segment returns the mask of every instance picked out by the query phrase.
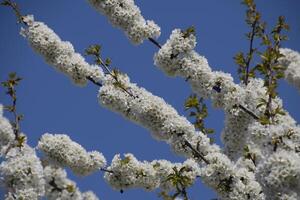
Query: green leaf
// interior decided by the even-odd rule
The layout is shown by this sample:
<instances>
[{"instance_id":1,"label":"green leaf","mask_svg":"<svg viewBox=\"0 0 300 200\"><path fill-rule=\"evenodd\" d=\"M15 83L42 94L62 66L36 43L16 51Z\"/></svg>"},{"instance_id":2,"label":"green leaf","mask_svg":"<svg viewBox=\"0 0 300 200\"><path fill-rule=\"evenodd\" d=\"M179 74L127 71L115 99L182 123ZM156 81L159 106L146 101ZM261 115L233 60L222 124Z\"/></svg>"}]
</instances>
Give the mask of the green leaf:
<instances>
[{"instance_id":1,"label":"green leaf","mask_svg":"<svg viewBox=\"0 0 300 200\"><path fill-rule=\"evenodd\" d=\"M131 161L129 156L126 157L120 161L121 163L121 165L125 165L129 163Z\"/></svg>"},{"instance_id":2,"label":"green leaf","mask_svg":"<svg viewBox=\"0 0 300 200\"><path fill-rule=\"evenodd\" d=\"M14 107L12 106L4 106L4 109L8 111L9 112L13 112L14 111Z\"/></svg>"},{"instance_id":3,"label":"green leaf","mask_svg":"<svg viewBox=\"0 0 300 200\"><path fill-rule=\"evenodd\" d=\"M199 105L198 100L196 95L193 95L189 97L185 102L184 106L186 110L194 107L198 107Z\"/></svg>"},{"instance_id":4,"label":"green leaf","mask_svg":"<svg viewBox=\"0 0 300 200\"><path fill-rule=\"evenodd\" d=\"M15 79L17 77L16 72L13 72L9 73L9 79Z\"/></svg>"},{"instance_id":5,"label":"green leaf","mask_svg":"<svg viewBox=\"0 0 300 200\"><path fill-rule=\"evenodd\" d=\"M101 46L98 44L94 44L96 45L91 45L85 50L85 54L88 55L100 56Z\"/></svg>"},{"instance_id":6,"label":"green leaf","mask_svg":"<svg viewBox=\"0 0 300 200\"><path fill-rule=\"evenodd\" d=\"M110 58L106 58L105 62L105 66L106 64L107 66L111 65L111 59Z\"/></svg>"},{"instance_id":7,"label":"green leaf","mask_svg":"<svg viewBox=\"0 0 300 200\"><path fill-rule=\"evenodd\" d=\"M6 6L10 6L10 3L8 1L4 0L4 1L0 3L0 5Z\"/></svg>"},{"instance_id":8,"label":"green leaf","mask_svg":"<svg viewBox=\"0 0 300 200\"><path fill-rule=\"evenodd\" d=\"M4 87L8 87L9 86L8 82L1 82L1 85Z\"/></svg>"},{"instance_id":9,"label":"green leaf","mask_svg":"<svg viewBox=\"0 0 300 200\"><path fill-rule=\"evenodd\" d=\"M259 120L262 125L265 125L270 124L270 121L268 117L264 115L262 116L261 116Z\"/></svg>"},{"instance_id":10,"label":"green leaf","mask_svg":"<svg viewBox=\"0 0 300 200\"><path fill-rule=\"evenodd\" d=\"M214 129L208 128L206 130L207 135L208 134L213 134L214 133Z\"/></svg>"},{"instance_id":11,"label":"green leaf","mask_svg":"<svg viewBox=\"0 0 300 200\"><path fill-rule=\"evenodd\" d=\"M239 52L239 54L238 52L234 58L236 64L243 67L246 67L246 61L244 57L244 54L241 52Z\"/></svg>"},{"instance_id":12,"label":"green leaf","mask_svg":"<svg viewBox=\"0 0 300 200\"><path fill-rule=\"evenodd\" d=\"M196 31L194 26L191 26L186 29L187 30L182 31L183 36L184 38L188 38L189 36L197 34L196 33Z\"/></svg>"}]
</instances>

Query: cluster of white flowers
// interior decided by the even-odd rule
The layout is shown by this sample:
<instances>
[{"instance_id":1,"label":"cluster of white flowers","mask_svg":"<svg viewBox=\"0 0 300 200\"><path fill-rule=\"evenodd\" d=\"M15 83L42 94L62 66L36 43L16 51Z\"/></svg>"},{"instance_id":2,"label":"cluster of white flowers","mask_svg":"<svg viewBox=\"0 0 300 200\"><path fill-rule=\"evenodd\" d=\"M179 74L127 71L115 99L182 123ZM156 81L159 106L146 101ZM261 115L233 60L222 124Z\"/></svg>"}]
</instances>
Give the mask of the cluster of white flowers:
<instances>
[{"instance_id":1,"label":"cluster of white flowers","mask_svg":"<svg viewBox=\"0 0 300 200\"><path fill-rule=\"evenodd\" d=\"M120 190L132 188L142 188L146 190L153 190L159 188L163 191L169 192L172 191L176 191L176 185L174 179L183 179L188 184L183 187L187 187L193 184L195 180L200 174L200 169L197 163L191 159L189 159L183 163L176 163L174 164L168 161L164 160L155 160L151 162L143 161L144 162L139 161L131 154L125 154L123 160L118 153L113 159L111 165L107 168L111 172L106 172L104 177L109 184L116 190ZM175 177L172 179L172 175Z\"/></svg>"},{"instance_id":2,"label":"cluster of white flowers","mask_svg":"<svg viewBox=\"0 0 300 200\"><path fill-rule=\"evenodd\" d=\"M8 119L3 116L3 106L4 105L0 104L0 156L2 156L7 150L8 147L9 149L10 144L14 141L15 137L12 127Z\"/></svg>"},{"instance_id":3,"label":"cluster of white flowers","mask_svg":"<svg viewBox=\"0 0 300 200\"><path fill-rule=\"evenodd\" d=\"M223 154L219 153L210 154L206 157L210 160L210 164L202 168L201 177L204 183L205 183L216 190L222 199L232 199L236 200L243 199L252 199L261 200L265 199L262 189L259 183L255 179L254 173L250 172L242 166L234 165L236 166L232 167L233 163Z\"/></svg>"},{"instance_id":4,"label":"cluster of white flowers","mask_svg":"<svg viewBox=\"0 0 300 200\"><path fill-rule=\"evenodd\" d=\"M52 200L59 200L57 199L66 200L99 200L98 198L93 192L89 191L82 193L80 191L75 182L67 178L67 174L65 170L59 167L55 166L47 165L44 169L44 174L46 183L45 188L45 195L47 199Z\"/></svg>"},{"instance_id":5,"label":"cluster of white flowers","mask_svg":"<svg viewBox=\"0 0 300 200\"><path fill-rule=\"evenodd\" d=\"M99 102L104 106L112 110L121 114L125 117L142 126L148 128L156 139L163 140L170 144L173 150L178 154L186 157L195 159L207 169L212 173L204 173L201 175L207 184L215 188L221 196L226 197L236 195L237 187L244 183L244 191L249 191L248 193L242 192L239 197L246 197L242 195L248 195L251 197L259 199L263 199L263 195L260 194L262 190L258 183L255 180L254 176L248 175L249 179L243 182L239 181L239 176L234 165L227 156L222 153L220 148L216 145L211 145L207 136L200 132L196 132L194 126L185 118L179 115L174 108L166 103L162 98L155 96L143 88L138 87L136 84L130 83L129 79L125 74L119 75L119 80L124 87L127 88L128 93L114 84L114 79L107 75L102 87L99 89ZM230 190L232 192L220 190L220 185L224 185L224 177L232 177L234 184L229 184ZM207 160L203 163L203 159L188 147L187 142L203 156ZM257 186L255 191L253 189L253 185Z\"/></svg>"},{"instance_id":6,"label":"cluster of white flowers","mask_svg":"<svg viewBox=\"0 0 300 200\"><path fill-rule=\"evenodd\" d=\"M258 165L258 172L257 177L258 175L260 181L264 188L264 192L268 197L270 199L276 199L281 195L287 193L292 192L296 193L299 198L300 194L300 156L290 151L281 150L273 153L268 159L267 157L259 167Z\"/></svg>"},{"instance_id":7,"label":"cluster of white flowers","mask_svg":"<svg viewBox=\"0 0 300 200\"><path fill-rule=\"evenodd\" d=\"M143 40L150 38L156 38L160 36L160 28L154 21L150 20L145 20L141 13L140 9L135 5L134 0L88 0L91 5L98 11L104 15L108 17L109 21L115 26L123 30L131 41L131 42L135 44L139 44L143 42Z\"/></svg>"},{"instance_id":8,"label":"cluster of white flowers","mask_svg":"<svg viewBox=\"0 0 300 200\"><path fill-rule=\"evenodd\" d=\"M284 57L280 59L280 63L287 68L285 71L285 78L289 83L293 85L300 91L300 56L299 52L286 48L281 48L280 51L280 53L284 55Z\"/></svg>"},{"instance_id":9,"label":"cluster of white flowers","mask_svg":"<svg viewBox=\"0 0 300 200\"><path fill-rule=\"evenodd\" d=\"M243 111L239 107L234 108L227 112L225 112L225 124L224 129L222 133L222 140L224 144L224 151L231 159L235 161L243 155L243 150L246 144L249 143L249 134L252 134L247 131L249 127L252 123L257 122L257 120L247 113ZM263 112L265 107L261 107L258 109L257 107L259 100L263 98L267 99L266 93L266 89L263 85L263 81L260 79L250 79L247 86L243 85L242 84L240 88L244 91L241 93L245 96L240 98L244 100L241 103L244 107L258 116ZM273 106L278 105L278 100L273 102Z\"/></svg>"},{"instance_id":10,"label":"cluster of white flowers","mask_svg":"<svg viewBox=\"0 0 300 200\"><path fill-rule=\"evenodd\" d=\"M42 22L35 22L31 16L23 18L29 27L21 32L29 41L32 47L40 54L44 56L47 62L73 79L76 84L84 85L88 77L103 84L99 91L98 100L104 106L122 115L126 118L150 130L154 138L167 142L176 154L185 156L188 160L182 164L174 163L164 160L157 160L150 162L137 160L132 154L128 154L122 159L120 155L115 156L104 177L113 188L119 190L138 187L147 190L153 190L157 188L167 192L177 189L172 181L166 181L178 170L183 169L181 175L186 177L190 180L189 185L193 184L196 177L200 176L206 184L215 189L222 199L253 199L258 200L269 199L300 199L300 128L288 113L274 117L275 124L269 125L263 125L257 120L257 116L261 116L265 110L265 105L256 107L263 99L267 101L266 89L262 80L250 78L247 85L234 83L231 75L217 71L212 71L206 59L194 51L196 44L196 38L194 34L176 29L172 32L170 38L154 56L154 63L170 76L181 76L187 80L195 93L202 97L211 99L215 107L225 109L225 127L222 133L222 138L224 145L224 151L218 146L210 143L209 138L201 132L196 131L193 125L184 117L179 115L175 109L160 98L131 82L126 74L117 74L119 83L110 75L104 75L101 69L88 65L80 55L76 53L70 43L61 41L57 35ZM44 134L37 146L54 162L66 167L70 167L76 174L86 175L105 166L106 162L102 154L98 152L88 152L65 135L58 135ZM160 36L160 29L153 21L145 21L133 0L88 0L96 9L108 17L112 24L123 29L133 43L138 44L147 38ZM81 193L76 187L75 183L66 178L66 172L59 167L47 166L44 171L47 177L46 195L51 199L64 199L93 200L98 198L91 193ZM287 67L284 78L300 90L300 54L290 49L279 49L285 57L280 58L279 63ZM2 107L0 106L0 141L1 153L14 140L14 136L11 125L2 115ZM27 190L19 189L18 195L36 195L36 199L42 192L29 185ZM280 98L274 98L270 107L274 109L282 107L282 102ZM7 169L1 165L5 174L9 174ZM15 195L13 190L7 197ZM7 154L15 151L16 147Z\"/></svg>"},{"instance_id":11,"label":"cluster of white flowers","mask_svg":"<svg viewBox=\"0 0 300 200\"><path fill-rule=\"evenodd\" d=\"M237 104L243 100L239 98L244 96L240 94L242 92L239 86L234 83L232 78L230 75L223 72L213 72L209 66L207 60L202 56L201 56L193 50L196 45L196 37L192 34L187 34L178 29L174 29L169 39L155 55L154 58L155 65L162 69L167 74L171 76L180 76L188 80L194 92L204 98L212 98L215 107L222 107L226 109L232 109L233 105Z\"/></svg>"},{"instance_id":12,"label":"cluster of white flowers","mask_svg":"<svg viewBox=\"0 0 300 200\"><path fill-rule=\"evenodd\" d=\"M18 199L29 200L37 200L44 195L44 189L45 183L43 175L43 168L41 163L39 159L36 155L34 149L25 144L22 148L17 147L11 148L7 154L6 153L5 161L2 162L0 166L0 174L3 179L4 183L8 193L5 195L6 200Z\"/></svg>"},{"instance_id":13,"label":"cluster of white flowers","mask_svg":"<svg viewBox=\"0 0 300 200\"><path fill-rule=\"evenodd\" d=\"M100 152L96 151L88 152L79 144L71 140L68 135L60 134L53 134L45 133L40 139L38 144L38 148L54 163L66 167L68 167L76 174L84 176L94 172L100 169L106 165L106 161L104 157Z\"/></svg>"},{"instance_id":14,"label":"cluster of white flowers","mask_svg":"<svg viewBox=\"0 0 300 200\"><path fill-rule=\"evenodd\" d=\"M101 104L106 107L116 112L121 113L125 117L151 130L152 134L156 139L161 140L169 140L173 135L180 134L180 135L185 134L191 135L195 133L195 130L192 124L184 117L179 115L175 109L170 105L166 103L163 99L159 97L154 95L143 88L138 87L136 84L130 83L128 76L124 74L118 76L119 80L127 89L132 95L130 95L123 90L119 87L114 84L115 80L111 76L107 75L102 87L100 88L98 97Z\"/></svg>"},{"instance_id":15,"label":"cluster of white flowers","mask_svg":"<svg viewBox=\"0 0 300 200\"><path fill-rule=\"evenodd\" d=\"M165 141L170 144L174 151L178 154L193 158L194 156L190 149L184 144L188 141L194 146L198 145L204 155L210 152L220 151L220 149L209 144L209 138L201 132L197 132L192 124L184 117L179 115L175 109L161 98L154 95L145 89L137 86L136 84L131 83L127 75L123 74L118 76L121 83L127 89L128 93L114 84L115 80L111 76L107 75L102 87L100 88L98 97L100 104L120 114L134 122L150 130L154 138Z\"/></svg>"},{"instance_id":16,"label":"cluster of white flowers","mask_svg":"<svg viewBox=\"0 0 300 200\"><path fill-rule=\"evenodd\" d=\"M152 190L158 187L159 183L154 170L151 165L145 162L140 162L131 154L126 154L124 159L121 159L119 154L114 156L110 166L107 169L113 172L106 172L104 177L109 184L115 189L120 190L130 188L136 188L140 187L148 190Z\"/></svg>"},{"instance_id":17,"label":"cluster of white flowers","mask_svg":"<svg viewBox=\"0 0 300 200\"><path fill-rule=\"evenodd\" d=\"M35 21L34 20L32 15L28 15L22 20L27 23L28 27L25 29L22 28L21 33L29 42L31 46L36 52L44 57L45 61L51 65L56 69L62 72L71 78L76 85L84 86L87 82L87 78L91 78L96 82L100 82L104 75L102 69L95 65L89 65L85 60L80 54L75 52L73 46L70 42L62 41L58 35L44 23Z\"/></svg>"}]
</instances>

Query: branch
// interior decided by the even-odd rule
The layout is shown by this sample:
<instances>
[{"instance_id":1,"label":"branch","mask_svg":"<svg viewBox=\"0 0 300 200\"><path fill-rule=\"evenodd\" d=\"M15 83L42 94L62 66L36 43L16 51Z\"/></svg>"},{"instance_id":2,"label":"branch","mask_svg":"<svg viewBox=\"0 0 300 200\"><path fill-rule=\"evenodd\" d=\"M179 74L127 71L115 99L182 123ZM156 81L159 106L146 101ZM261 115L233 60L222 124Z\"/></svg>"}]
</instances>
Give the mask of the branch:
<instances>
[{"instance_id":1,"label":"branch","mask_svg":"<svg viewBox=\"0 0 300 200\"><path fill-rule=\"evenodd\" d=\"M256 120L259 120L259 118L256 114L249 110L245 107L239 104L238 107L251 116Z\"/></svg>"},{"instance_id":2,"label":"branch","mask_svg":"<svg viewBox=\"0 0 300 200\"><path fill-rule=\"evenodd\" d=\"M97 82L90 77L86 77L87 79L88 80L95 85L101 87L102 85L102 84Z\"/></svg>"},{"instance_id":3,"label":"branch","mask_svg":"<svg viewBox=\"0 0 300 200\"><path fill-rule=\"evenodd\" d=\"M184 140L186 146L187 146L192 150L195 155L203 160L206 164L210 164L210 162L205 158L203 154L198 151L186 140Z\"/></svg>"},{"instance_id":4,"label":"branch","mask_svg":"<svg viewBox=\"0 0 300 200\"><path fill-rule=\"evenodd\" d=\"M160 49L162 48L160 44L158 44L160 43L156 41L156 40L152 38L148 38L150 42Z\"/></svg>"},{"instance_id":5,"label":"branch","mask_svg":"<svg viewBox=\"0 0 300 200\"><path fill-rule=\"evenodd\" d=\"M252 25L252 28L250 38L250 43L249 50L246 63L246 75L244 81L245 85L249 84L248 83L249 75L250 63L252 59L254 51L253 46L253 45L255 34L256 25L258 21L256 19Z\"/></svg>"},{"instance_id":6,"label":"branch","mask_svg":"<svg viewBox=\"0 0 300 200\"><path fill-rule=\"evenodd\" d=\"M23 15L22 15L17 3L13 2L10 0L3 0L0 5L11 7L15 14L17 19L17 23L22 23L26 25L28 24L23 20Z\"/></svg>"}]
</instances>

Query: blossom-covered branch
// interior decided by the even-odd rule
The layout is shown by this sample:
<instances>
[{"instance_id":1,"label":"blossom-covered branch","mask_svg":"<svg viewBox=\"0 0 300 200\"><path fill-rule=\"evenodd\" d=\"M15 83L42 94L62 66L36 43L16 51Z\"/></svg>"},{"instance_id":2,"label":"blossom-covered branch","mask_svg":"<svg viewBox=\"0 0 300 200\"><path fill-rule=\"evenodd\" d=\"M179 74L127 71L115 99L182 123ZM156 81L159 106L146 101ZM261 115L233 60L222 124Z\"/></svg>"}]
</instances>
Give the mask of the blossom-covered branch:
<instances>
[{"instance_id":1,"label":"blossom-covered branch","mask_svg":"<svg viewBox=\"0 0 300 200\"><path fill-rule=\"evenodd\" d=\"M106 160L100 152L96 151L88 152L79 144L71 140L67 135L63 134L53 134L45 133L40 139L38 144L38 148L46 155L48 159L61 166L66 167L70 167L73 172L79 175L85 176L102 168L106 166Z\"/></svg>"},{"instance_id":2,"label":"blossom-covered branch","mask_svg":"<svg viewBox=\"0 0 300 200\"><path fill-rule=\"evenodd\" d=\"M160 36L160 28L154 21L150 20L146 21L142 15L140 10L136 4L135 6L134 0L88 0L91 5L98 11L104 15L108 17L109 21L115 26L123 30L131 41L131 42L135 44L139 44L143 42L143 40L148 39L152 40Z\"/></svg>"},{"instance_id":3,"label":"blossom-covered branch","mask_svg":"<svg viewBox=\"0 0 300 200\"><path fill-rule=\"evenodd\" d=\"M67 178L67 174L65 170L64 169L57 166L49 165L45 165L44 169L45 185L45 197L49 200L65 199L68 200L99 200L97 196L91 191L86 191L88 192L81 193L75 182Z\"/></svg>"},{"instance_id":4,"label":"blossom-covered branch","mask_svg":"<svg viewBox=\"0 0 300 200\"><path fill-rule=\"evenodd\" d=\"M111 165L107 168L113 171L113 173L105 173L104 177L106 180L114 189L122 191L125 189L134 188L143 188L144 190L151 191L159 188L161 192L167 194L172 192L178 196L183 196L186 189L194 183L196 179L201 173L199 166L194 160L190 159L187 160L183 163L172 163L166 160L155 160L151 162L145 161L142 162L137 160L132 154L125 154L123 160L119 154L114 156Z\"/></svg>"},{"instance_id":5,"label":"blossom-covered branch","mask_svg":"<svg viewBox=\"0 0 300 200\"><path fill-rule=\"evenodd\" d=\"M175 110L162 99L153 95L144 89L137 86L129 81L128 77L124 75L119 75L119 79L121 82L134 96L130 95L115 85L115 79L110 76L106 76L102 81L103 85L100 90L99 97L100 102L105 106L110 108L115 111L119 112L126 117L151 130L155 138L167 141L176 153L197 159L201 162L204 160L192 151L194 150L185 145L187 141L202 154L209 169L215 170L214 179L211 179L210 176L203 176L204 181L205 181L219 192L221 196L225 196L232 195L228 191L224 191L220 185L224 185L223 180L226 179L231 179L238 180L239 176L235 172L233 163L224 155L221 153L220 148L215 145L210 145L209 140L203 133L195 131L194 127L183 117L179 116ZM36 33L31 35L28 37L29 41L36 41L35 35L39 38L37 41L50 35L55 36L54 32L42 23L34 22L30 24L38 23L37 27L42 26L48 28L32 28ZM254 191L251 185L247 184L250 196L260 196L260 187L257 187ZM31 46L39 52L44 52L39 50L44 48L45 44L40 42L31 42ZM235 193L238 188L233 184L227 184ZM78 79L84 79L86 74L78 73ZM220 170L219 165L224 167L227 166L224 172ZM250 183L254 182L259 186L259 184L253 179L249 180ZM48 53L40 53L46 57ZM28 30L30 31L30 25Z\"/></svg>"},{"instance_id":6,"label":"blossom-covered branch","mask_svg":"<svg viewBox=\"0 0 300 200\"><path fill-rule=\"evenodd\" d=\"M261 199L265 199L259 184L252 173L243 168L237 170L232 162L221 151L217 145L211 145L208 137L201 132L196 132L194 126L183 117L179 116L177 112L161 98L156 96L132 83L124 73L120 79L123 85L130 90L133 94L140 98L135 98L129 95L114 85L114 81L111 77L107 77L99 91L99 100L102 105L112 110L121 114L126 118L150 130L156 139L163 140L170 144L172 148L177 154L186 156L188 158L192 158L197 160L203 164L203 160L193 151L186 145L186 141L205 157L203 171L206 172L200 175L204 182L215 189L219 195L225 198L232 198L235 196L242 199L249 195L254 198ZM242 191L239 184L244 184ZM240 181L241 177L248 181Z\"/></svg>"},{"instance_id":7,"label":"blossom-covered branch","mask_svg":"<svg viewBox=\"0 0 300 200\"><path fill-rule=\"evenodd\" d=\"M296 87L299 92L300 90L300 56L299 52L286 48L281 48L280 51L284 56L284 57L280 59L279 63L286 67L285 74L285 79L292 85Z\"/></svg>"},{"instance_id":8,"label":"blossom-covered branch","mask_svg":"<svg viewBox=\"0 0 300 200\"><path fill-rule=\"evenodd\" d=\"M29 42L32 48L39 54L43 56L46 62L53 66L57 70L62 72L68 76L74 83L78 85L83 86L88 82L86 81L92 79L92 82L97 83L101 82L104 76L102 69L95 65L89 65L80 54L75 52L73 45L69 42L62 41L55 33L55 32L46 25L44 23L35 21L32 15L27 16L23 17L23 21L25 21L28 26L24 29L22 27L21 33Z\"/></svg>"}]
</instances>

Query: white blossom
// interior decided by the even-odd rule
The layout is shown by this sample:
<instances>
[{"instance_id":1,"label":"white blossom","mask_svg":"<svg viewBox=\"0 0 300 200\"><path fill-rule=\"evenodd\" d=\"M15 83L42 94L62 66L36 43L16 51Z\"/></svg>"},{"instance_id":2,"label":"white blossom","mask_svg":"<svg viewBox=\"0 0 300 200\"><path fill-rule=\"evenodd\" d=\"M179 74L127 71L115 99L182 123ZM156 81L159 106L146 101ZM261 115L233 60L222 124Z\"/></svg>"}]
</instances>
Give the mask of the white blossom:
<instances>
[{"instance_id":1,"label":"white blossom","mask_svg":"<svg viewBox=\"0 0 300 200\"><path fill-rule=\"evenodd\" d=\"M211 144L208 137L200 131L196 131L193 125L184 117L179 115L175 109L160 98L131 82L126 74L117 74L120 83L116 84L116 78L104 74L102 70L95 65L89 65L80 54L76 53L71 43L63 41L44 23L35 21L31 14L22 18L27 28L21 30L21 34L28 40L33 49L44 57L47 63L68 76L78 85L85 85L88 79L103 84L99 91L98 98L101 105L121 114L126 118L150 130L154 138L167 142L176 154L184 156L187 160L183 163L172 163L166 160L140 161L131 154L115 155L109 167L105 170L106 161L103 155L96 151L88 152L80 145L70 139L67 135L46 133L40 139L38 147L52 163L43 169L41 163L34 150L25 144L21 149L14 146L15 137L12 126L3 115L3 106L0 104L0 150L4 160L0 166L1 179L7 189L6 200L20 199L31 200L38 199L44 195L51 200L98 200L92 191L81 193L75 183L67 178L66 172L62 167L68 167L77 175L87 175L99 169L106 171L103 178L115 189L120 190L132 188L142 188L149 191L159 188L163 191L169 192L176 191L177 187L172 179L178 172L187 180L185 187L191 186L198 176L206 184L214 189L222 199L238 200L243 199L267 200L280 199L296 200L300 198L300 127L292 117L285 110L285 115L276 115L273 119L273 124L262 124L258 119L266 110L265 105L258 107L259 102L269 99L262 79L250 78L247 84L235 84L231 75L220 71L212 71L205 57L200 55L194 50L196 46L196 38L194 34L188 34L178 29L174 30L167 41L154 56L154 63L169 76L181 76L188 81L193 91L202 97L211 99L214 106L225 110L225 125L222 135L224 150L215 144ZM123 30L133 44L140 44L146 39L159 37L160 29L153 21L144 19L139 8L135 5L134 0L89 0L90 4L107 17L113 25ZM279 59L279 63L285 67L285 79L300 91L300 53L289 49L279 49L284 56ZM283 107L282 100L278 97L272 99L271 109Z\"/></svg>"},{"instance_id":2,"label":"white blossom","mask_svg":"<svg viewBox=\"0 0 300 200\"><path fill-rule=\"evenodd\" d=\"M159 37L160 33L160 26L156 25L154 21L150 20L145 20L141 13L140 9L135 5L134 0L88 0L89 3L99 12L104 15L108 17L109 21L115 26L123 30L128 37L131 41L131 42L135 44L139 44L143 42L143 40L150 38L155 38Z\"/></svg>"},{"instance_id":3,"label":"white blossom","mask_svg":"<svg viewBox=\"0 0 300 200\"><path fill-rule=\"evenodd\" d=\"M66 167L68 167L76 174L84 176L92 173L98 170L106 165L106 161L104 157L100 152L96 151L88 152L79 144L71 140L69 136L62 134L53 134L45 133L40 139L38 144L38 148L52 161L56 164Z\"/></svg>"},{"instance_id":4,"label":"white blossom","mask_svg":"<svg viewBox=\"0 0 300 200\"><path fill-rule=\"evenodd\" d=\"M15 200L16 199L31 200L37 200L44 195L44 186L45 184L43 174L43 168L39 159L36 155L34 150L27 145L25 143L24 146L20 148L18 147L13 148L6 154L5 161L2 162L0 166L0 174L4 181L4 184L7 190L6 199L12 199L13 196Z\"/></svg>"},{"instance_id":5,"label":"white blossom","mask_svg":"<svg viewBox=\"0 0 300 200\"><path fill-rule=\"evenodd\" d=\"M267 194L269 199L274 199L279 194L284 194L287 190L297 193L299 199L300 195L300 156L295 153L288 151L281 150L273 153L270 157L265 159L258 167L258 174L259 179L263 186L265 194Z\"/></svg>"},{"instance_id":6,"label":"white blossom","mask_svg":"<svg viewBox=\"0 0 300 200\"><path fill-rule=\"evenodd\" d=\"M163 191L169 192L176 191L176 186L172 179L167 179L173 174L175 174L175 170L180 171L180 175L186 179L184 180L189 180L187 185L184 186L187 187L193 184L196 178L200 173L200 169L197 163L191 159L186 160L184 163L172 163L168 161L164 160L155 160L151 162L145 161L139 161L131 154L125 154L123 160L118 153L114 157L111 164L108 168L109 172L106 172L104 176L105 180L116 190L122 190L132 188L142 188L146 190L153 190L158 188Z\"/></svg>"},{"instance_id":7,"label":"white blossom","mask_svg":"<svg viewBox=\"0 0 300 200\"><path fill-rule=\"evenodd\" d=\"M0 104L0 155L2 156L7 150L8 147L9 149L10 144L14 141L15 137L12 127L8 119L3 116L3 106L4 105Z\"/></svg>"},{"instance_id":8,"label":"white blossom","mask_svg":"<svg viewBox=\"0 0 300 200\"><path fill-rule=\"evenodd\" d=\"M89 191L82 193L83 200L99 200L99 199L92 191Z\"/></svg>"},{"instance_id":9,"label":"white blossom","mask_svg":"<svg viewBox=\"0 0 300 200\"><path fill-rule=\"evenodd\" d=\"M45 61L51 65L56 69L62 72L72 79L75 84L83 86L87 83L87 78L91 78L96 82L100 82L103 78L104 74L101 68L95 65L89 65L85 60L80 54L75 52L73 45L69 42L61 40L59 36L51 29L47 25L42 22L34 21L33 16L29 15L30 16L23 17L28 26L26 29L22 28L21 33L29 42L32 48L39 54L44 57Z\"/></svg>"},{"instance_id":10,"label":"white blossom","mask_svg":"<svg viewBox=\"0 0 300 200\"><path fill-rule=\"evenodd\" d=\"M155 172L152 166L145 162L140 162L131 154L125 154L123 160L119 154L116 154L113 159L110 166L107 169L113 172L106 172L104 178L114 189L119 190L138 187L144 188L146 190L152 190L158 187L159 181L156 176Z\"/></svg>"},{"instance_id":11,"label":"white blossom","mask_svg":"<svg viewBox=\"0 0 300 200\"><path fill-rule=\"evenodd\" d=\"M294 86L300 91L300 56L299 52L286 48L281 48L280 51L280 53L284 55L284 57L280 58L279 64L280 62L283 66L287 67L285 71L285 78L290 84Z\"/></svg>"},{"instance_id":12,"label":"white blossom","mask_svg":"<svg viewBox=\"0 0 300 200\"><path fill-rule=\"evenodd\" d=\"M82 193L80 191L75 182L67 178L67 174L65 170L59 167L55 166L47 165L44 169L44 173L46 184L45 188L46 192L46 195L45 195L48 200L99 200L95 194L93 192L89 191Z\"/></svg>"},{"instance_id":13,"label":"white blossom","mask_svg":"<svg viewBox=\"0 0 300 200\"><path fill-rule=\"evenodd\" d=\"M177 154L186 156L188 158L193 158L197 160L208 170L201 176L207 184L217 189L220 195L224 197L228 197L236 194L237 189L234 187L240 187L240 183L246 188L252 188L250 184L254 184L257 186L255 191L247 193L248 194L241 193L239 197L245 197L245 195L249 195L258 199L264 199L264 196L260 194L261 192L261 188L255 180L254 176L248 176L252 178L245 182L238 181L239 177L237 173L234 165L227 156L223 154L217 145L211 145L207 136L200 132L196 132L194 126L183 117L178 115L176 111L162 99L141 88L130 82L129 78L124 74L119 76L119 80L124 86L130 94L125 92L114 84L114 79L108 76L107 77L99 91L99 100L102 105L112 110L121 114L125 117L147 128L151 131L155 138L168 142ZM233 193L226 191L220 190L219 186L224 184L223 179L229 179L231 176L233 180L238 180L232 184L227 185ZM187 146L186 141L187 141L202 154L205 159L205 162ZM130 181L132 179L127 178L126 181ZM209 175L206 174L209 170Z\"/></svg>"},{"instance_id":14,"label":"white blossom","mask_svg":"<svg viewBox=\"0 0 300 200\"><path fill-rule=\"evenodd\" d=\"M243 100L239 98L244 96L240 94L242 92L239 86L234 83L232 78L230 75L223 72L213 72L209 66L207 60L202 56L201 56L193 50L196 45L196 37L192 34L186 36L180 29L174 29L169 39L155 55L154 58L155 65L164 71L167 75L174 76L179 76L185 78L190 84L194 92L204 98L212 98L215 107L221 107L227 110L232 109L232 107Z\"/></svg>"}]
</instances>

